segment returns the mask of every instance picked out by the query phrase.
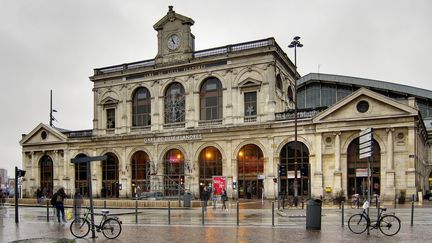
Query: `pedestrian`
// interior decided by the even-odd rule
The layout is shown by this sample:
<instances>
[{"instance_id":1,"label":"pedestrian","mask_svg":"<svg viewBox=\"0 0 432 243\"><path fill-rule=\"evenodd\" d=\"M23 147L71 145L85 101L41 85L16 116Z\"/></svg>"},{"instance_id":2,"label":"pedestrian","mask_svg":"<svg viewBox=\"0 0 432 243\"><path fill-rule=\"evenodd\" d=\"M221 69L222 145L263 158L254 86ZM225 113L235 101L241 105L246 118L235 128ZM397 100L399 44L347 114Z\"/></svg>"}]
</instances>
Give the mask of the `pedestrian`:
<instances>
[{"instance_id":1,"label":"pedestrian","mask_svg":"<svg viewBox=\"0 0 432 243\"><path fill-rule=\"evenodd\" d=\"M226 209L224 210L228 211L226 206L226 202L228 201L227 193L225 189L224 188L221 196L221 199L223 204L222 206L222 210Z\"/></svg>"},{"instance_id":2,"label":"pedestrian","mask_svg":"<svg viewBox=\"0 0 432 243\"><path fill-rule=\"evenodd\" d=\"M74 215L75 219L79 219L80 217L81 207L83 202L83 198L79 191L76 191L75 195L74 196L73 207L74 205Z\"/></svg>"},{"instance_id":3,"label":"pedestrian","mask_svg":"<svg viewBox=\"0 0 432 243\"><path fill-rule=\"evenodd\" d=\"M210 195L209 190L207 186L206 185L203 189L201 196L202 203L204 208L204 211L207 211L207 202L209 199Z\"/></svg>"},{"instance_id":4,"label":"pedestrian","mask_svg":"<svg viewBox=\"0 0 432 243\"><path fill-rule=\"evenodd\" d=\"M247 199L251 199L252 195L252 188L250 184L247 186Z\"/></svg>"},{"instance_id":5,"label":"pedestrian","mask_svg":"<svg viewBox=\"0 0 432 243\"><path fill-rule=\"evenodd\" d=\"M58 223L60 223L60 215L61 213L63 223L64 222L66 222L64 206L64 199L67 198L67 195L66 195L63 187L61 187L57 192L53 194L51 201L51 205L52 203L55 207L57 212L57 215Z\"/></svg>"},{"instance_id":6,"label":"pedestrian","mask_svg":"<svg viewBox=\"0 0 432 243\"><path fill-rule=\"evenodd\" d=\"M212 199L213 209L216 209L217 206L218 196L216 193L216 189L215 191L214 187L211 191Z\"/></svg>"},{"instance_id":7,"label":"pedestrian","mask_svg":"<svg viewBox=\"0 0 432 243\"><path fill-rule=\"evenodd\" d=\"M42 192L40 188L39 187L36 191L36 193L37 203L40 204L42 200Z\"/></svg>"},{"instance_id":8,"label":"pedestrian","mask_svg":"<svg viewBox=\"0 0 432 243\"><path fill-rule=\"evenodd\" d=\"M3 192L3 190L4 189L0 188L0 206L1 206L3 207L6 200L6 196Z\"/></svg>"}]
</instances>

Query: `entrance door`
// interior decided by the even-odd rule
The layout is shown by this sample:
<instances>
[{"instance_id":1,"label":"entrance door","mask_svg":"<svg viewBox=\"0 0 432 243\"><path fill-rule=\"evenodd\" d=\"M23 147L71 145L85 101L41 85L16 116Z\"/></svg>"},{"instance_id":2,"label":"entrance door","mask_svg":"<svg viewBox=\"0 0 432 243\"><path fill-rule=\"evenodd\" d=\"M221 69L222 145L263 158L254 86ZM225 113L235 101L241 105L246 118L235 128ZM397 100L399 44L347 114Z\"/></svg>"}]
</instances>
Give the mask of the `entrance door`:
<instances>
[{"instance_id":1,"label":"entrance door","mask_svg":"<svg viewBox=\"0 0 432 243\"><path fill-rule=\"evenodd\" d=\"M258 179L258 175L262 175L264 171L264 161L263 154L260 148L256 145L252 144L248 144L241 148L238 154L238 172L239 194L239 198L250 199L256 199L261 198L262 190L263 185L262 180Z\"/></svg>"},{"instance_id":2,"label":"entrance door","mask_svg":"<svg viewBox=\"0 0 432 243\"><path fill-rule=\"evenodd\" d=\"M254 179L246 180L248 179L244 180L239 180L239 196L240 198L249 199L261 199L262 195L263 187L263 180Z\"/></svg>"}]
</instances>

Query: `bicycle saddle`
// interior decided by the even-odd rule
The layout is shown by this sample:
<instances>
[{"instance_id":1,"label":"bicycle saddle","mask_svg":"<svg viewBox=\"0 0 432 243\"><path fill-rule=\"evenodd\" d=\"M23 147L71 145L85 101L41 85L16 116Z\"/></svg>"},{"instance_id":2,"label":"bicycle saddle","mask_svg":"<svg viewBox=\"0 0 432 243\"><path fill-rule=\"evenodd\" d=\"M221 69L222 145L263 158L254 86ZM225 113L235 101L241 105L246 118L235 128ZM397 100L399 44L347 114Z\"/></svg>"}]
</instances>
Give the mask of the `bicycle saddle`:
<instances>
[{"instance_id":1,"label":"bicycle saddle","mask_svg":"<svg viewBox=\"0 0 432 243\"><path fill-rule=\"evenodd\" d=\"M108 214L109 212L109 210L107 209L102 209L101 212L103 214Z\"/></svg>"}]
</instances>

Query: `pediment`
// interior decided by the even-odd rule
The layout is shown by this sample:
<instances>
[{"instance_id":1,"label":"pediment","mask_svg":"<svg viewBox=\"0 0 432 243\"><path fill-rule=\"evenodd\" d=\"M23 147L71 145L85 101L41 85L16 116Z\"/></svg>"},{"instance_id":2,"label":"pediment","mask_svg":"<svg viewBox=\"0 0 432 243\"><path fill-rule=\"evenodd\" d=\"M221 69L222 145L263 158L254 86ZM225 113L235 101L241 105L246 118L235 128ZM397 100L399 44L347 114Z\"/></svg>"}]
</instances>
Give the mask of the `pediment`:
<instances>
[{"instance_id":1,"label":"pediment","mask_svg":"<svg viewBox=\"0 0 432 243\"><path fill-rule=\"evenodd\" d=\"M155 24L154 24L153 28L156 30L160 30L163 29L166 24L170 22L179 21L181 22L181 24L193 25L194 24L194 20L192 20L192 19L177 13L174 11L172 6L169 6L169 10L167 14Z\"/></svg>"},{"instance_id":2,"label":"pediment","mask_svg":"<svg viewBox=\"0 0 432 243\"><path fill-rule=\"evenodd\" d=\"M347 121L352 120L376 119L400 117L405 116L414 116L419 114L418 110L414 108L396 101L396 100L364 88L362 88L341 100L314 118L314 122L318 123L321 122Z\"/></svg>"},{"instance_id":3,"label":"pediment","mask_svg":"<svg viewBox=\"0 0 432 243\"><path fill-rule=\"evenodd\" d=\"M257 80L252 78L248 78L240 82L238 86L240 87L238 88L245 88L256 87L260 87L262 85L262 81Z\"/></svg>"},{"instance_id":4,"label":"pediment","mask_svg":"<svg viewBox=\"0 0 432 243\"><path fill-rule=\"evenodd\" d=\"M37 127L32 130L29 134L23 136L23 137L20 142L21 147L22 146L26 145L43 144L49 144L62 142L66 142L67 140L67 136L66 136L55 128L53 128L49 126L42 123L40 123Z\"/></svg>"},{"instance_id":5,"label":"pediment","mask_svg":"<svg viewBox=\"0 0 432 243\"><path fill-rule=\"evenodd\" d=\"M115 105L119 103L119 100L116 99L108 96L109 97L107 97L103 99L102 99L100 103L103 105Z\"/></svg>"}]
</instances>

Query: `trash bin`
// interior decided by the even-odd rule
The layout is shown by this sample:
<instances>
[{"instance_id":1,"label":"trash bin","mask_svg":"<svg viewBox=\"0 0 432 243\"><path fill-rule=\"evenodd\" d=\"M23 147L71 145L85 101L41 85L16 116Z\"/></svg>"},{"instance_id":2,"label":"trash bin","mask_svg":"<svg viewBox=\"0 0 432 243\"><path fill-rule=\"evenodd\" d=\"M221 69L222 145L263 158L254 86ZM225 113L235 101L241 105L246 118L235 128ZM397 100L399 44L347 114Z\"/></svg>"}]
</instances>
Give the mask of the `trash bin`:
<instances>
[{"instance_id":1,"label":"trash bin","mask_svg":"<svg viewBox=\"0 0 432 243\"><path fill-rule=\"evenodd\" d=\"M306 229L320 230L321 228L321 221L322 201L319 199L310 199L307 201L306 218Z\"/></svg>"},{"instance_id":2,"label":"trash bin","mask_svg":"<svg viewBox=\"0 0 432 243\"><path fill-rule=\"evenodd\" d=\"M192 193L188 192L184 194L183 197L183 202L184 200L183 205L185 207L191 207L191 194Z\"/></svg>"}]
</instances>

